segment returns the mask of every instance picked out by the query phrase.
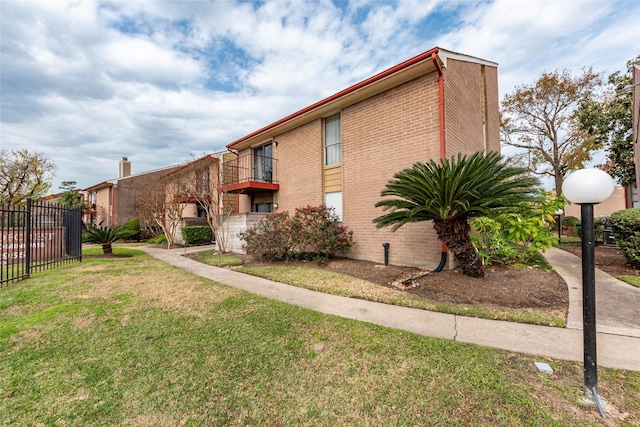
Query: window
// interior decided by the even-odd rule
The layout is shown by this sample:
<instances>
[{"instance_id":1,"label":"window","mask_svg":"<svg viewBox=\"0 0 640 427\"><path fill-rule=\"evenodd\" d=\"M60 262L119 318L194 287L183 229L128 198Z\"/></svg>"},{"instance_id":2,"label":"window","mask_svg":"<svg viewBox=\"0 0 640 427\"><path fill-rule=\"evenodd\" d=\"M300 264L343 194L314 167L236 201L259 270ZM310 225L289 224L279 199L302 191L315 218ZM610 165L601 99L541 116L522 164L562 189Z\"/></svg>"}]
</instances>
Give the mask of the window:
<instances>
[{"instance_id":1,"label":"window","mask_svg":"<svg viewBox=\"0 0 640 427\"><path fill-rule=\"evenodd\" d=\"M272 182L273 169L272 152L272 144L268 144L258 147L253 150L253 155L254 181Z\"/></svg>"},{"instance_id":2,"label":"window","mask_svg":"<svg viewBox=\"0 0 640 427\"><path fill-rule=\"evenodd\" d=\"M341 138L340 119L340 115L338 114L333 116L326 118L324 122L324 139L325 161L325 166L329 166L341 163Z\"/></svg>"},{"instance_id":3,"label":"window","mask_svg":"<svg viewBox=\"0 0 640 427\"><path fill-rule=\"evenodd\" d=\"M329 193L325 193L325 205L330 208L334 208L336 214L341 222L343 218L342 207L342 192L331 192Z\"/></svg>"},{"instance_id":4,"label":"window","mask_svg":"<svg viewBox=\"0 0 640 427\"><path fill-rule=\"evenodd\" d=\"M266 212L268 213L273 212L273 203L271 202L263 202L259 203L254 203L252 212Z\"/></svg>"},{"instance_id":5,"label":"window","mask_svg":"<svg viewBox=\"0 0 640 427\"><path fill-rule=\"evenodd\" d=\"M209 168L205 168L200 170L196 171L196 192L198 196L208 196L210 191L209 176Z\"/></svg>"}]
</instances>

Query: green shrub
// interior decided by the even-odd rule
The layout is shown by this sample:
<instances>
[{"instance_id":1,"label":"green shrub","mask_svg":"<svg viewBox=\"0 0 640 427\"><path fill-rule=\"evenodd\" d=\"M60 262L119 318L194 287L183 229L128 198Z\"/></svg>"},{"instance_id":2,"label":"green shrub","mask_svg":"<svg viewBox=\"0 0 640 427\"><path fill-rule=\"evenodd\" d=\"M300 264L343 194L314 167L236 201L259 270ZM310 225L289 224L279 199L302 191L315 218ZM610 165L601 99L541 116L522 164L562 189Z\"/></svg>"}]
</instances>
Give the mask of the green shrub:
<instances>
[{"instance_id":1,"label":"green shrub","mask_svg":"<svg viewBox=\"0 0 640 427\"><path fill-rule=\"evenodd\" d=\"M121 239L126 240L132 240L139 241L142 237L143 232L140 226L140 222L138 218L134 218L120 226L119 234Z\"/></svg>"},{"instance_id":2,"label":"green shrub","mask_svg":"<svg viewBox=\"0 0 640 427\"><path fill-rule=\"evenodd\" d=\"M608 218L607 223L615 237L616 244L622 251L627 262L635 267L640 267L640 208L633 208L620 211L614 213Z\"/></svg>"},{"instance_id":3,"label":"green shrub","mask_svg":"<svg viewBox=\"0 0 640 427\"><path fill-rule=\"evenodd\" d=\"M290 217L287 211L269 215L245 232L240 234L240 239L244 241L243 247L248 254L267 260L275 261L296 258L302 259L329 258L348 251L353 245L352 231L348 230L340 221L333 209L322 205L318 206L308 206L296 209L294 216Z\"/></svg>"},{"instance_id":4,"label":"green shrub","mask_svg":"<svg viewBox=\"0 0 640 427\"><path fill-rule=\"evenodd\" d=\"M561 222L562 226L573 227L577 224L581 222L580 221L577 217L571 216L567 216L563 217Z\"/></svg>"},{"instance_id":5,"label":"green shrub","mask_svg":"<svg viewBox=\"0 0 640 427\"><path fill-rule=\"evenodd\" d=\"M209 243L213 240L213 236L210 226L186 226L181 229L183 240L188 244L196 244Z\"/></svg>"},{"instance_id":6,"label":"green shrub","mask_svg":"<svg viewBox=\"0 0 640 427\"><path fill-rule=\"evenodd\" d=\"M480 256L485 264L500 263L523 263L528 264L541 252L555 244L558 240L554 227L549 226L554 217L554 213L564 202L562 198L553 198L538 204L528 206L517 213L505 214L490 218L486 217L474 218L471 223L477 233L470 236Z\"/></svg>"},{"instance_id":7,"label":"green shrub","mask_svg":"<svg viewBox=\"0 0 640 427\"><path fill-rule=\"evenodd\" d=\"M266 260L273 261L278 261L288 259L292 257L292 247L293 243L291 238L290 227L291 220L287 211L268 215L246 231L238 234L243 243L243 247L247 254Z\"/></svg>"},{"instance_id":8,"label":"green shrub","mask_svg":"<svg viewBox=\"0 0 640 427\"><path fill-rule=\"evenodd\" d=\"M166 245L167 243L167 239L165 235L163 234L158 234L157 236L150 238L147 242L147 243L152 244L162 244Z\"/></svg>"}]
</instances>

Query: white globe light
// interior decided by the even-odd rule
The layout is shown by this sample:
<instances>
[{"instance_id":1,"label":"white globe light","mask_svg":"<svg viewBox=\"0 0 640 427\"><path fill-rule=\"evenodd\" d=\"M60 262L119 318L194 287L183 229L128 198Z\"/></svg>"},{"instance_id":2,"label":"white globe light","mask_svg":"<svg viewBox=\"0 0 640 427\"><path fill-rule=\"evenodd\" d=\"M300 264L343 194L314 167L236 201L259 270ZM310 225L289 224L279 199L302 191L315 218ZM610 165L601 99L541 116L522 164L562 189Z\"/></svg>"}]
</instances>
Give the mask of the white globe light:
<instances>
[{"instance_id":1,"label":"white globe light","mask_svg":"<svg viewBox=\"0 0 640 427\"><path fill-rule=\"evenodd\" d=\"M610 197L614 190L614 180L609 174L599 169L592 168L590 169L582 169L572 172L564 181L562 188L562 192L567 199L573 203L578 204L598 204Z\"/></svg>"}]
</instances>

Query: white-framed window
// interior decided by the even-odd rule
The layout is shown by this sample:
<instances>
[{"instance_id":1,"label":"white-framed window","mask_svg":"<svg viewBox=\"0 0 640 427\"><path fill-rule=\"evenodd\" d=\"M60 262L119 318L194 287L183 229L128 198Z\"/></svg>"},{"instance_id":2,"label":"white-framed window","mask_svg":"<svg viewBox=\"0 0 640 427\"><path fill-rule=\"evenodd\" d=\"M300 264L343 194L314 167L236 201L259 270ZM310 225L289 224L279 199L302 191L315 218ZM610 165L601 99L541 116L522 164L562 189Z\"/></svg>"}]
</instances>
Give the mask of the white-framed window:
<instances>
[{"instance_id":1,"label":"white-framed window","mask_svg":"<svg viewBox=\"0 0 640 427\"><path fill-rule=\"evenodd\" d=\"M336 214L341 221L343 220L342 203L342 192L330 192L325 194L325 205L330 208L334 209Z\"/></svg>"},{"instance_id":2,"label":"white-framed window","mask_svg":"<svg viewBox=\"0 0 640 427\"><path fill-rule=\"evenodd\" d=\"M340 114L336 114L336 115L329 117L324 120L324 140L325 162L325 166L329 166L341 163L341 137Z\"/></svg>"}]
</instances>

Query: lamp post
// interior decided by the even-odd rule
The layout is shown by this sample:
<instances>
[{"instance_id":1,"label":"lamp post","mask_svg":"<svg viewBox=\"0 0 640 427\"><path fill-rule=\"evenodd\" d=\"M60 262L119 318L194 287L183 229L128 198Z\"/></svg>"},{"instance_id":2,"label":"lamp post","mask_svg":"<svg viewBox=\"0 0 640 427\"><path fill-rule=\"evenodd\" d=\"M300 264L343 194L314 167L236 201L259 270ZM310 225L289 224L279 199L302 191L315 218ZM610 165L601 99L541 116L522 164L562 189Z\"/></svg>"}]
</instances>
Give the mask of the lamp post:
<instances>
[{"instance_id":1,"label":"lamp post","mask_svg":"<svg viewBox=\"0 0 640 427\"><path fill-rule=\"evenodd\" d=\"M558 236L558 244L560 244L561 240L561 226L562 228L561 222L562 216L564 213L565 212L561 209L559 209L554 212L556 217L557 226Z\"/></svg>"},{"instance_id":2,"label":"lamp post","mask_svg":"<svg viewBox=\"0 0 640 427\"><path fill-rule=\"evenodd\" d=\"M595 262L593 205L603 202L613 193L614 185L612 177L602 170L596 169L580 169L567 176L562 186L562 192L569 201L581 205L582 239L582 291L583 295L584 387L587 398L593 398L602 416L604 417L597 390L596 326L595 295Z\"/></svg>"}]
</instances>

